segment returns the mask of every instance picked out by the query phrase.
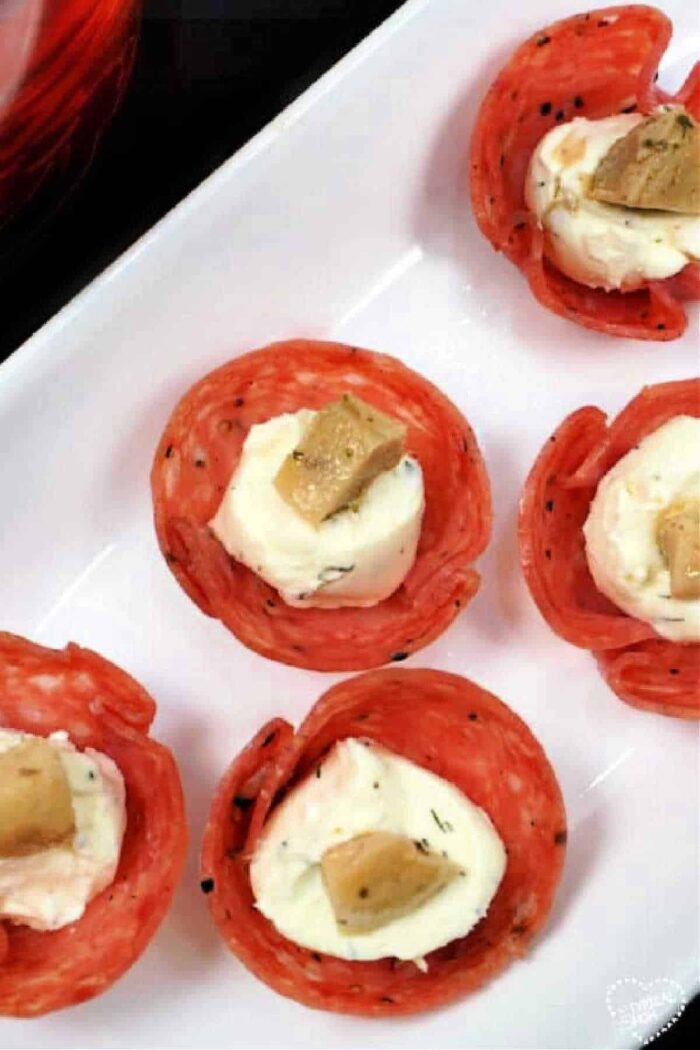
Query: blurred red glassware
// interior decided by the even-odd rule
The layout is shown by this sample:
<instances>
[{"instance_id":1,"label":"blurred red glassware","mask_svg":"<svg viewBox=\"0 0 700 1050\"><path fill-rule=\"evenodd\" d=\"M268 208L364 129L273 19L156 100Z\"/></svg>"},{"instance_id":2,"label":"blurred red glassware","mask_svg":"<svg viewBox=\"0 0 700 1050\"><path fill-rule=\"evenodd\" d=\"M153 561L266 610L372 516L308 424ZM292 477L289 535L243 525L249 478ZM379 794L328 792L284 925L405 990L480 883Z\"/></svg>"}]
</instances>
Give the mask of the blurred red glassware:
<instances>
[{"instance_id":1,"label":"blurred red glassware","mask_svg":"<svg viewBox=\"0 0 700 1050\"><path fill-rule=\"evenodd\" d=\"M58 177L63 195L91 160L101 131L111 118L125 90L133 64L137 39L139 0L0 0L0 225L16 213L41 185Z\"/></svg>"}]
</instances>

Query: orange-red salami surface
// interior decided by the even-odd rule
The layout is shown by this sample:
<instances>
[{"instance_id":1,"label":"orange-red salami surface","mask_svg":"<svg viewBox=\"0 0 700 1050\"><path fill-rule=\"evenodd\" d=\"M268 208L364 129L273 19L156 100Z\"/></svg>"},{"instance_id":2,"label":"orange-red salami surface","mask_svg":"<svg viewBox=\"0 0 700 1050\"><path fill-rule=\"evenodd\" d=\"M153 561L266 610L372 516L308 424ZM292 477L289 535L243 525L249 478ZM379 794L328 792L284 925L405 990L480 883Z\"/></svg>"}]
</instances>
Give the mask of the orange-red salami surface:
<instances>
[{"instance_id":1,"label":"orange-red salami surface","mask_svg":"<svg viewBox=\"0 0 700 1050\"><path fill-rule=\"evenodd\" d=\"M0 924L0 1015L31 1017L87 1000L105 991L142 953L168 910L183 865L187 839L183 800L178 771L171 753L147 735L156 710L153 700L129 675L95 653L70 643L64 650L48 649L8 633L0 633L0 726L44 736L65 729L77 748L92 747L109 755L120 769L126 785L127 825L115 881L89 903L81 920L51 933L5 922Z\"/></svg>"},{"instance_id":2,"label":"orange-red salami surface","mask_svg":"<svg viewBox=\"0 0 700 1050\"><path fill-rule=\"evenodd\" d=\"M516 50L493 82L481 106L471 144L471 198L476 219L487 240L523 271L535 296L548 309L586 327L617 336L657 340L677 339L688 324L681 300L700 298L700 266L691 263L678 276L628 292L588 288L561 273L545 259L542 230L524 202L525 179L532 152L551 127L579 116L594 120L625 112L648 113L661 102L682 102L697 120L700 116L700 66L696 66L675 99L655 86L656 69L671 37L672 26L667 17L654 7L632 5L607 8L576 15L537 31Z\"/></svg>"},{"instance_id":3,"label":"orange-red salami surface","mask_svg":"<svg viewBox=\"0 0 700 1050\"><path fill-rule=\"evenodd\" d=\"M588 569L583 528L599 482L612 466L636 445L670 419L680 415L700 416L700 380L692 379L645 387L609 425L600 409L587 406L571 414L551 436L538 457L524 487L520 509L519 532L522 568L533 598L552 629L569 642L594 651L605 679L619 697L634 706L681 717L696 718L700 715L700 653L696 644L679 644L659 637L652 625L632 617L613 605L597 588Z\"/></svg>"},{"instance_id":4,"label":"orange-red salami surface","mask_svg":"<svg viewBox=\"0 0 700 1050\"><path fill-rule=\"evenodd\" d=\"M470 992L497 974L507 963L525 953L550 911L565 854L566 820L560 787L541 747L523 721L496 697L464 678L432 670L383 669L348 680L324 693L297 732L281 718L268 723L237 757L222 780L213 803L202 849L202 885L215 921L229 947L249 969L278 992L316 1008L371 1016L408 1014L434 1007ZM428 972L422 972L412 963L389 958L368 962L348 961L302 948L285 939L253 905L248 864L269 813L281 794L314 769L327 749L350 736L371 740L452 782L489 815L509 855L505 874L485 918L466 936L427 955Z\"/></svg>"},{"instance_id":5,"label":"orange-red salami surface","mask_svg":"<svg viewBox=\"0 0 700 1050\"><path fill-rule=\"evenodd\" d=\"M489 479L474 433L460 412L437 388L394 358L341 344L296 340L272 345L236 358L199 381L185 394L169 420L155 454L151 477L157 537L167 563L183 588L205 613L217 618L245 644L265 656L289 664L323 671L360 670L403 659L438 636L477 592L480 577L471 566L489 542L492 518ZM286 605L273 588L245 566L231 558L208 527L238 462L249 428L275 416L305 408L319 409L348 390L404 423L408 432L406 447L420 462L424 476L426 505L416 561L403 584L389 598L370 608L297 608Z\"/></svg>"},{"instance_id":6,"label":"orange-red salami surface","mask_svg":"<svg viewBox=\"0 0 700 1050\"><path fill-rule=\"evenodd\" d=\"M681 645L665 639L656 638L617 650L596 651L595 656L600 670L611 689L623 700L634 706L658 713L689 719L697 719L700 715L700 653L697 645Z\"/></svg>"}]
</instances>

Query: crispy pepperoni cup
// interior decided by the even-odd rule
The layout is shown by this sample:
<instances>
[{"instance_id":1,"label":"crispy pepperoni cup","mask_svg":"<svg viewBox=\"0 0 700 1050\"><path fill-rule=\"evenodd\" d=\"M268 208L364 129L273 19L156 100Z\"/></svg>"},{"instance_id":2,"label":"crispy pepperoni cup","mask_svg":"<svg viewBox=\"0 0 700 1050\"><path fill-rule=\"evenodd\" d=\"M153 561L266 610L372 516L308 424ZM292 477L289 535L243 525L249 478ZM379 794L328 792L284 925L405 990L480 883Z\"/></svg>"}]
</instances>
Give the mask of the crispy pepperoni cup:
<instances>
[{"instance_id":1,"label":"crispy pepperoni cup","mask_svg":"<svg viewBox=\"0 0 700 1050\"><path fill-rule=\"evenodd\" d=\"M295 340L275 344L235 359L197 382L183 397L168 422L155 454L151 477L157 538L170 569L186 592L206 614L217 618L248 647L273 660L319 671L360 670L403 659L440 635L478 590L479 576L471 565L488 544L492 520L489 478L473 431L455 406L432 384L391 357L335 343ZM425 482L426 507L416 561L405 581L395 593L374 607L330 609L288 607L273 588L242 564L231 558L208 527L237 465L245 437L252 426L277 415L306 407L317 409L349 390L402 421L408 429L407 449L420 460Z\"/></svg>"},{"instance_id":2,"label":"crispy pepperoni cup","mask_svg":"<svg viewBox=\"0 0 700 1050\"><path fill-rule=\"evenodd\" d=\"M655 85L656 71L673 31L667 16L653 7L633 5L606 8L570 17L536 32L516 50L494 81L482 103L472 137L470 186L473 210L480 229L496 250L502 252L524 273L536 298L551 311L586 327L612 335L649 340L668 340L680 337L688 324L681 300L700 298L700 265L691 263L677 276L627 293L588 288L565 276L545 258L542 232L524 200L525 178L532 153L545 134L558 123L582 116L595 120L623 112L648 113L661 102L680 102L700 120L700 65L696 65L680 92L672 98Z\"/></svg>"},{"instance_id":3,"label":"crispy pepperoni cup","mask_svg":"<svg viewBox=\"0 0 700 1050\"><path fill-rule=\"evenodd\" d=\"M573 644L593 651L605 680L621 699L636 707L684 718L700 717L700 654L698 644L679 644L659 637L651 625L625 614L598 591L587 565L583 527L599 482L612 466L649 434L671 418L682 414L700 417L700 380L691 379L645 387L609 425L600 409L587 406L571 414L552 435L540 453L527 479L520 506L519 533L522 567L529 589L544 618L556 633Z\"/></svg>"},{"instance_id":4,"label":"crispy pepperoni cup","mask_svg":"<svg viewBox=\"0 0 700 1050\"><path fill-rule=\"evenodd\" d=\"M267 724L238 756L223 777L212 806L202 849L202 885L213 917L228 947L252 972L278 992L313 1008L370 1016L409 1014L437 1006L475 990L525 953L548 916L562 868L566 841L566 817L559 785L542 748L523 721L496 697L464 678L434 670L383 669L346 680L323 695L297 731L280 718ZM468 935L428 954L425 974L412 963L389 958L368 962L348 961L311 951L288 941L254 906L248 865L270 811L288 789L316 767L323 754L337 742L350 737L369 739L452 782L489 814L508 852L507 870L485 917Z\"/></svg>"},{"instance_id":5,"label":"crispy pepperoni cup","mask_svg":"<svg viewBox=\"0 0 700 1050\"><path fill-rule=\"evenodd\" d=\"M126 785L127 823L118 870L113 882L88 904L82 919L54 932L43 932L7 922L0 924L0 1015L19 1017L36 1016L98 996L131 967L149 943L168 910L184 863L187 838L183 798L178 771L171 752L147 735L156 710L153 700L130 676L94 652L70 643L64 650L48 649L8 633L0 633L0 726L44 736L64 729L78 748L92 747L109 755L120 769Z\"/></svg>"}]
</instances>

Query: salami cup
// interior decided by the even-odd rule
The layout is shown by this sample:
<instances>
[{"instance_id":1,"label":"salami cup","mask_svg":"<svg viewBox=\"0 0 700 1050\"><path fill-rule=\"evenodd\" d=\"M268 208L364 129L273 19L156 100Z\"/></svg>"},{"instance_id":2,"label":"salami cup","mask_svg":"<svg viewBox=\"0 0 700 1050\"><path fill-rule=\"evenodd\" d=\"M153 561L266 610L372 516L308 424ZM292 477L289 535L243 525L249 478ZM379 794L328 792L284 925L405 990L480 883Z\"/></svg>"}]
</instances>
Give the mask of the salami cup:
<instances>
[{"instance_id":1,"label":"salami cup","mask_svg":"<svg viewBox=\"0 0 700 1050\"><path fill-rule=\"evenodd\" d=\"M529 163L542 138L555 127L582 116L594 121L621 114L649 114L662 103L681 104L696 121L700 116L700 67L696 66L676 96L670 96L656 85L656 72L672 33L671 21L660 11L649 6L633 5L604 8L573 16L540 29L519 46L495 78L480 107L472 138L470 185L474 215L484 237L523 272L536 299L549 310L576 323L610 335L649 340L670 340L682 335L688 321L681 300L700 298L700 266L694 261L666 280L646 280L632 289L589 287L565 275L547 256L547 243L541 225L526 203L525 188Z\"/></svg>"},{"instance_id":2,"label":"salami cup","mask_svg":"<svg viewBox=\"0 0 700 1050\"><path fill-rule=\"evenodd\" d=\"M519 533L522 567L528 587L541 613L553 630L570 643L591 650L608 685L624 702L650 711L690 719L700 716L700 654L698 644L682 643L659 636L653 626L622 611L598 589L589 571L583 527L599 484L608 471L645 438L676 416L700 417L700 380L690 379L645 387L610 424L599 408L586 406L570 414L551 436L540 453L525 484L520 506Z\"/></svg>"},{"instance_id":3,"label":"salami cup","mask_svg":"<svg viewBox=\"0 0 700 1050\"><path fill-rule=\"evenodd\" d=\"M435 386L391 357L335 343L294 340L274 344L234 359L200 380L184 395L167 424L155 454L151 477L156 532L163 555L180 585L205 614L217 618L248 647L269 658L300 667L325 671L362 670L406 657L440 635L478 590L479 576L471 566L488 544L492 520L489 478L473 431L458 410ZM285 603L275 589L244 564L229 555L209 526L241 457L243 446L251 427L287 413L319 408L349 392L400 422L406 429L406 451L420 462L425 488L425 506L415 562L400 587L373 607L299 608Z\"/></svg>"},{"instance_id":4,"label":"salami cup","mask_svg":"<svg viewBox=\"0 0 700 1050\"><path fill-rule=\"evenodd\" d=\"M71 643L63 650L49 649L8 633L0 633L0 724L2 728L44 737L64 731L78 750L93 748L112 759L123 778L126 796L126 823L117 870L113 881L88 903L81 919L50 932L8 922L0 923L0 1015L30 1018L81 1002L104 992L140 957L168 910L184 863L187 836L182 792L177 768L171 753L148 735L155 712L155 702L129 675L95 653Z\"/></svg>"},{"instance_id":5,"label":"salami cup","mask_svg":"<svg viewBox=\"0 0 700 1050\"><path fill-rule=\"evenodd\" d=\"M464 678L433 670L380 669L334 685L320 699L296 732L280 718L266 724L233 762L221 781L213 802L202 849L202 887L213 917L229 949L255 974L276 991L313 1008L370 1016L409 1014L437 1006L475 990L527 950L548 916L563 864L566 838L565 810L556 777L542 749L524 722L496 697ZM249 863L270 820L290 790L316 771L330 748L352 737L382 747L443 778L485 811L505 847L505 871L486 914L467 935L427 954L422 969L413 962L388 957L355 962L303 948L285 938L255 906Z\"/></svg>"}]
</instances>

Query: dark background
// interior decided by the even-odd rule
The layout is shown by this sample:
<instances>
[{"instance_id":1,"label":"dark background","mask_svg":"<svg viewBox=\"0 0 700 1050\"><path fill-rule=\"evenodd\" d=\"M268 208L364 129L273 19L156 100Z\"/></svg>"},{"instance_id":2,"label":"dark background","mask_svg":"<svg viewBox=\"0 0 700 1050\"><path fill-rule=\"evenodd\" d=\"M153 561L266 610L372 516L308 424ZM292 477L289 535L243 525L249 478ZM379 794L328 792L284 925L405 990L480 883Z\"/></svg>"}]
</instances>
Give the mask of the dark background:
<instances>
[{"instance_id":1,"label":"dark background","mask_svg":"<svg viewBox=\"0 0 700 1050\"><path fill-rule=\"evenodd\" d=\"M139 49L129 90L97 149L88 174L49 221L44 199L0 234L0 360L22 342L202 180L401 4L395 0L145 0Z\"/></svg>"},{"instance_id":2,"label":"dark background","mask_svg":"<svg viewBox=\"0 0 700 1050\"><path fill-rule=\"evenodd\" d=\"M397 7L395 0L146 0L134 75L120 109L104 135L89 169L58 210L40 199L0 233L0 361L10 353L196 185ZM676 1025L652 1044L660 1050L680 1050L700 1028L700 999L696 999Z\"/></svg>"}]
</instances>

